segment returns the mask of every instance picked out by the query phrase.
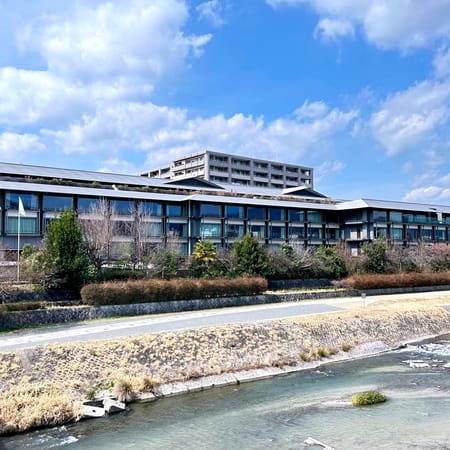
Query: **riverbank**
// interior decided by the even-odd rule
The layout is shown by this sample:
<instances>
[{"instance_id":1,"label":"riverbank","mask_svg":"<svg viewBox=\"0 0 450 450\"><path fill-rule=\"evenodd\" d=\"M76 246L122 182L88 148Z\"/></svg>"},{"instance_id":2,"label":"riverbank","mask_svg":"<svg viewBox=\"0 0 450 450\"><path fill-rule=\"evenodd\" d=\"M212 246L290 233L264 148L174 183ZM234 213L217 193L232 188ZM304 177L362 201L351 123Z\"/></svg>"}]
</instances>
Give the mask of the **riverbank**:
<instances>
[{"instance_id":1,"label":"riverbank","mask_svg":"<svg viewBox=\"0 0 450 450\"><path fill-rule=\"evenodd\" d=\"M432 300L422 300L394 303L376 303L363 309L288 320L206 328L195 330L162 333L115 340L47 346L13 352L0 353L0 434L13 433L41 426L60 424L79 419L81 412L81 401L87 396L103 395L108 390L127 395L136 400L207 388L216 385L237 383L307 368L333 360L352 358L397 347L405 342L450 332L450 312L441 304L448 304L450 299L437 297Z\"/></svg>"}]
</instances>

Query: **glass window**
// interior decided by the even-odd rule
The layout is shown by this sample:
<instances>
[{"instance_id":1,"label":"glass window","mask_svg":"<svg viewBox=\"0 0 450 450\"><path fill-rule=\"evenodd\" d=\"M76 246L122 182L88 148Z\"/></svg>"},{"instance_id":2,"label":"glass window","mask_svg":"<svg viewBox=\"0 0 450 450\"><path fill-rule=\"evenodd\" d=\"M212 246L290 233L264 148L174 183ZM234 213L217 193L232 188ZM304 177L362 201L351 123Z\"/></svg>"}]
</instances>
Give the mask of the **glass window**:
<instances>
[{"instance_id":1,"label":"glass window","mask_svg":"<svg viewBox=\"0 0 450 450\"><path fill-rule=\"evenodd\" d=\"M285 210L281 208L269 208L269 219L272 220L285 220Z\"/></svg>"},{"instance_id":2,"label":"glass window","mask_svg":"<svg viewBox=\"0 0 450 450\"><path fill-rule=\"evenodd\" d=\"M403 238L403 229L401 228L397 228L393 227L392 229L391 227L391 239L398 240L402 240Z\"/></svg>"},{"instance_id":3,"label":"glass window","mask_svg":"<svg viewBox=\"0 0 450 450\"><path fill-rule=\"evenodd\" d=\"M288 215L289 221L294 222L304 222L305 220L305 215L304 211L297 210L293 209L289 209L288 211Z\"/></svg>"},{"instance_id":4,"label":"glass window","mask_svg":"<svg viewBox=\"0 0 450 450\"><path fill-rule=\"evenodd\" d=\"M321 240L323 235L322 230L322 228L309 228L308 232L309 238L309 239L314 240Z\"/></svg>"},{"instance_id":5,"label":"glass window","mask_svg":"<svg viewBox=\"0 0 450 450\"><path fill-rule=\"evenodd\" d=\"M243 206L238 206L226 205L225 208L225 217L228 218L243 218L244 216Z\"/></svg>"},{"instance_id":6,"label":"glass window","mask_svg":"<svg viewBox=\"0 0 450 450\"><path fill-rule=\"evenodd\" d=\"M200 207L200 216L203 217L221 217L221 207L220 205L212 204L201 204Z\"/></svg>"},{"instance_id":7,"label":"glass window","mask_svg":"<svg viewBox=\"0 0 450 450\"><path fill-rule=\"evenodd\" d=\"M25 210L38 210L38 197L36 194L22 193L10 192L6 192L5 199L5 205L6 209L14 209L18 210L19 206L19 196L21 199Z\"/></svg>"},{"instance_id":8,"label":"glass window","mask_svg":"<svg viewBox=\"0 0 450 450\"><path fill-rule=\"evenodd\" d=\"M114 259L120 259L129 257L131 253L131 242L112 242L111 245L111 257Z\"/></svg>"},{"instance_id":9,"label":"glass window","mask_svg":"<svg viewBox=\"0 0 450 450\"><path fill-rule=\"evenodd\" d=\"M159 217L163 215L162 212L162 204L158 202L145 201L141 201L139 206L140 208L140 213L148 216L152 216Z\"/></svg>"},{"instance_id":10,"label":"glass window","mask_svg":"<svg viewBox=\"0 0 450 450\"><path fill-rule=\"evenodd\" d=\"M270 238L275 239L284 239L285 237L285 228L284 226L272 225L270 228Z\"/></svg>"},{"instance_id":11,"label":"glass window","mask_svg":"<svg viewBox=\"0 0 450 450\"><path fill-rule=\"evenodd\" d=\"M133 232L134 222L132 221L127 221L115 220L114 223L115 231L115 235L120 236L132 236Z\"/></svg>"},{"instance_id":12,"label":"glass window","mask_svg":"<svg viewBox=\"0 0 450 450\"><path fill-rule=\"evenodd\" d=\"M382 239L387 238L387 228L385 227L376 227L374 232L375 238L379 238Z\"/></svg>"},{"instance_id":13,"label":"glass window","mask_svg":"<svg viewBox=\"0 0 450 450\"><path fill-rule=\"evenodd\" d=\"M186 237L187 235L187 231L188 227L186 223L168 223L167 226L167 233L168 235L172 235L180 237Z\"/></svg>"},{"instance_id":14,"label":"glass window","mask_svg":"<svg viewBox=\"0 0 450 450\"><path fill-rule=\"evenodd\" d=\"M400 212L395 211L391 211L390 214L390 220L391 222L400 223L402 222L402 213Z\"/></svg>"},{"instance_id":15,"label":"glass window","mask_svg":"<svg viewBox=\"0 0 450 450\"><path fill-rule=\"evenodd\" d=\"M289 227L289 239L292 240L298 239L299 240L304 240L305 238L305 230L304 226L293 226Z\"/></svg>"},{"instance_id":16,"label":"glass window","mask_svg":"<svg viewBox=\"0 0 450 450\"><path fill-rule=\"evenodd\" d=\"M66 210L73 209L73 197L68 196L44 195L43 200L43 207L44 211L62 211Z\"/></svg>"},{"instance_id":17,"label":"glass window","mask_svg":"<svg viewBox=\"0 0 450 450\"><path fill-rule=\"evenodd\" d=\"M144 222L141 225L144 237L160 237L162 234L162 222Z\"/></svg>"},{"instance_id":18,"label":"glass window","mask_svg":"<svg viewBox=\"0 0 450 450\"><path fill-rule=\"evenodd\" d=\"M426 223L426 216L423 214L414 214L414 222L417 223Z\"/></svg>"},{"instance_id":19,"label":"glass window","mask_svg":"<svg viewBox=\"0 0 450 450\"><path fill-rule=\"evenodd\" d=\"M408 223L412 223L413 221L413 214L405 213L403 215L402 213L402 218L403 222Z\"/></svg>"},{"instance_id":20,"label":"glass window","mask_svg":"<svg viewBox=\"0 0 450 450\"><path fill-rule=\"evenodd\" d=\"M263 239L265 236L265 226L263 225L250 225L249 230L250 234L254 237Z\"/></svg>"},{"instance_id":21,"label":"glass window","mask_svg":"<svg viewBox=\"0 0 450 450\"><path fill-rule=\"evenodd\" d=\"M172 217L179 217L183 216L183 210L182 205L176 204L168 204L166 208L167 212L167 216Z\"/></svg>"},{"instance_id":22,"label":"glass window","mask_svg":"<svg viewBox=\"0 0 450 450\"><path fill-rule=\"evenodd\" d=\"M37 217L20 217L20 234L39 234L39 226ZM18 228L18 217L14 217L8 216L7 218L6 231L7 234L17 234Z\"/></svg>"},{"instance_id":23,"label":"glass window","mask_svg":"<svg viewBox=\"0 0 450 450\"><path fill-rule=\"evenodd\" d=\"M248 207L247 211L247 215L249 220L264 220L265 218L265 209L262 207Z\"/></svg>"},{"instance_id":24,"label":"glass window","mask_svg":"<svg viewBox=\"0 0 450 450\"><path fill-rule=\"evenodd\" d=\"M110 207L113 214L120 215L132 215L134 210L134 201L132 200L110 200Z\"/></svg>"},{"instance_id":25,"label":"glass window","mask_svg":"<svg viewBox=\"0 0 450 450\"><path fill-rule=\"evenodd\" d=\"M101 208L101 204L102 200L100 198L94 197L79 197L78 200L78 211L81 212L90 212L96 210L100 210Z\"/></svg>"},{"instance_id":26,"label":"glass window","mask_svg":"<svg viewBox=\"0 0 450 450\"><path fill-rule=\"evenodd\" d=\"M346 222L361 222L362 220L362 212L358 211L354 212L351 212L346 214L345 218Z\"/></svg>"},{"instance_id":27,"label":"glass window","mask_svg":"<svg viewBox=\"0 0 450 450\"><path fill-rule=\"evenodd\" d=\"M221 224L211 224L204 223L200 224L200 234L202 238L213 237L221 237Z\"/></svg>"},{"instance_id":28,"label":"glass window","mask_svg":"<svg viewBox=\"0 0 450 450\"><path fill-rule=\"evenodd\" d=\"M374 210L373 213L373 222L387 222L387 211L383 210Z\"/></svg>"},{"instance_id":29,"label":"glass window","mask_svg":"<svg viewBox=\"0 0 450 450\"><path fill-rule=\"evenodd\" d=\"M334 240L338 240L339 238L339 229L326 229L327 239Z\"/></svg>"},{"instance_id":30,"label":"glass window","mask_svg":"<svg viewBox=\"0 0 450 450\"><path fill-rule=\"evenodd\" d=\"M318 223L322 222L322 212L318 211L308 211L307 214L307 218L309 222L313 222Z\"/></svg>"},{"instance_id":31,"label":"glass window","mask_svg":"<svg viewBox=\"0 0 450 450\"><path fill-rule=\"evenodd\" d=\"M418 229L416 228L407 228L406 232L406 236L407 240L414 241L418 240L419 236Z\"/></svg>"},{"instance_id":32,"label":"glass window","mask_svg":"<svg viewBox=\"0 0 450 450\"><path fill-rule=\"evenodd\" d=\"M227 224L226 227L226 237L231 238L235 238L242 237L244 234L244 228L242 224Z\"/></svg>"},{"instance_id":33,"label":"glass window","mask_svg":"<svg viewBox=\"0 0 450 450\"><path fill-rule=\"evenodd\" d=\"M423 240L432 240L432 230L430 229L422 229L422 231L421 236Z\"/></svg>"},{"instance_id":34,"label":"glass window","mask_svg":"<svg viewBox=\"0 0 450 450\"><path fill-rule=\"evenodd\" d=\"M435 240L440 241L445 241L446 239L446 234L445 229L436 229L435 232Z\"/></svg>"}]
</instances>

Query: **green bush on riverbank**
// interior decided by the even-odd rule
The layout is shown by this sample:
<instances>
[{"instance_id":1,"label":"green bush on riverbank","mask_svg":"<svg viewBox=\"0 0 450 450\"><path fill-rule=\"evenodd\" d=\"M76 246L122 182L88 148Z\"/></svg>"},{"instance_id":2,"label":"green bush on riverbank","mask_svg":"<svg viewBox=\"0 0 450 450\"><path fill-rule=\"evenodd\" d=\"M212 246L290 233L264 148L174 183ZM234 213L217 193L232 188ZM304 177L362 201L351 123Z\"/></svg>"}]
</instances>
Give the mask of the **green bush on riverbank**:
<instances>
[{"instance_id":1,"label":"green bush on riverbank","mask_svg":"<svg viewBox=\"0 0 450 450\"><path fill-rule=\"evenodd\" d=\"M267 288L267 280L259 277L248 278L244 278L210 280L204 279L184 279L162 280L157 279L131 280L124 282L111 282L88 285L82 288L81 293L83 303L91 305L107 305L141 303L176 300L184 300L219 297L250 295L262 294Z\"/></svg>"}]
</instances>

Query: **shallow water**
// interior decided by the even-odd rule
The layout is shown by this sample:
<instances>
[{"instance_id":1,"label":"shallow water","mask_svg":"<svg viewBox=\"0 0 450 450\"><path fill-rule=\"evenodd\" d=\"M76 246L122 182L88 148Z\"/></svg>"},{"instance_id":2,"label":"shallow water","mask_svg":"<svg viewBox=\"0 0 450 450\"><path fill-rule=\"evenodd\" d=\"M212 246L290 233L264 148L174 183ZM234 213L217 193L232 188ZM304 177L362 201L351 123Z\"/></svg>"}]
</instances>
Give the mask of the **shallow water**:
<instances>
[{"instance_id":1,"label":"shallow water","mask_svg":"<svg viewBox=\"0 0 450 450\"><path fill-rule=\"evenodd\" d=\"M152 403L131 405L131 410L126 413L48 430L43 430L0 440L0 449L44 449L62 447L70 449L232 449L285 449L320 448L306 446L303 441L311 436L339 450L358 449L437 449L441 450L450 449L450 340L441 340L435 343L420 345L366 359L332 364L322 368L267 380L211 390L164 399ZM351 394L368 389L378 389L390 398L386 403L366 408L351 407Z\"/></svg>"}]
</instances>

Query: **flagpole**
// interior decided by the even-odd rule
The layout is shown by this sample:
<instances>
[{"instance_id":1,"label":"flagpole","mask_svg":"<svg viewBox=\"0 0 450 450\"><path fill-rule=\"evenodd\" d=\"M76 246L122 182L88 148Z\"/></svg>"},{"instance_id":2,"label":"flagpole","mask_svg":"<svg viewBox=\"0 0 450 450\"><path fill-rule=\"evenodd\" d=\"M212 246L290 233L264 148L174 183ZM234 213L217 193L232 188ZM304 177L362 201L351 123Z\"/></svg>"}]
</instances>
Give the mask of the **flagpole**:
<instances>
[{"instance_id":1,"label":"flagpole","mask_svg":"<svg viewBox=\"0 0 450 450\"><path fill-rule=\"evenodd\" d=\"M17 243L17 282L21 281L20 280L20 220L21 214L19 211L18 218L18 224Z\"/></svg>"},{"instance_id":2,"label":"flagpole","mask_svg":"<svg viewBox=\"0 0 450 450\"><path fill-rule=\"evenodd\" d=\"M21 281L20 280L20 238L21 226L20 222L21 216L25 216L25 211L21 197L19 195L18 200L18 220L17 241L17 282Z\"/></svg>"}]
</instances>

